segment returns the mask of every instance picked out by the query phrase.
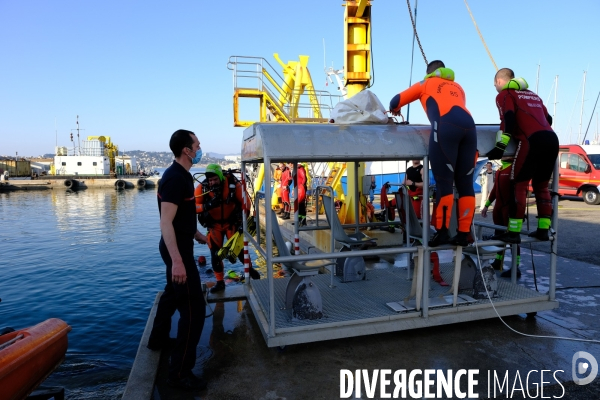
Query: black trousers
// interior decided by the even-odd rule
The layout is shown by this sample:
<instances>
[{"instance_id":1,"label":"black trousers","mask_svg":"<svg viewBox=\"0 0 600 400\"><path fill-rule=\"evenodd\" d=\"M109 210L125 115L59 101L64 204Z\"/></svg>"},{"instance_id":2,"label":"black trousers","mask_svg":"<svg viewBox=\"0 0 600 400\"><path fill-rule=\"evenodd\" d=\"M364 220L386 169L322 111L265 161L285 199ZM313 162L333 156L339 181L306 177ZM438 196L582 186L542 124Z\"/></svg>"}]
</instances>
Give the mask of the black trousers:
<instances>
[{"instance_id":1,"label":"black trousers","mask_svg":"<svg viewBox=\"0 0 600 400\"><path fill-rule=\"evenodd\" d=\"M172 352L169 370L169 377L176 379L181 379L191 372L196 362L196 349L199 342L204 324L206 311L201 286L200 278L193 253L193 239L178 242L178 247L186 269L187 279L185 284L173 284L172 279L172 262L166 246L162 238L159 244L159 250L166 267L166 277L167 283L158 305L153 327L150 337L150 341L167 343L171 327L171 318L177 309L180 314L178 326L176 344Z\"/></svg>"}]
</instances>

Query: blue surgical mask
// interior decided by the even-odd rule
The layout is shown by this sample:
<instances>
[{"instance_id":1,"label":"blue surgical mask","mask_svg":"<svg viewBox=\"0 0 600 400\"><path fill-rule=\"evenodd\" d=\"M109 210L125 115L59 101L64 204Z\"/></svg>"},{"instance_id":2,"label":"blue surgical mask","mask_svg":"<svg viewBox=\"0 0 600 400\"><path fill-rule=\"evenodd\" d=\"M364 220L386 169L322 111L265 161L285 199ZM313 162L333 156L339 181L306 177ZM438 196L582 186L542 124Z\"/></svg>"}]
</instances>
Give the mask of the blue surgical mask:
<instances>
[{"instance_id":1,"label":"blue surgical mask","mask_svg":"<svg viewBox=\"0 0 600 400\"><path fill-rule=\"evenodd\" d=\"M196 152L194 157L192 158L191 159L192 164L197 164L201 161L202 157L202 150L200 147Z\"/></svg>"}]
</instances>

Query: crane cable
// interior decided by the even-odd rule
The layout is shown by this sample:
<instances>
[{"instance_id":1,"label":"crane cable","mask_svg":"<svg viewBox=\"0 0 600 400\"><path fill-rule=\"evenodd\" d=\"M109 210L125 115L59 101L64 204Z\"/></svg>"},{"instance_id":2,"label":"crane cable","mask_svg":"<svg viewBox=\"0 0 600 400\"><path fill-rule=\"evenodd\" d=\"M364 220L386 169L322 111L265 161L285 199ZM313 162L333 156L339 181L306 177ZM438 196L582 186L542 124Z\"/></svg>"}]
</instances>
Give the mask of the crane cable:
<instances>
[{"instance_id":1,"label":"crane cable","mask_svg":"<svg viewBox=\"0 0 600 400\"><path fill-rule=\"evenodd\" d=\"M423 49L416 29L416 25L414 20L410 4L410 0L407 0L407 5L409 13L409 14L413 28L414 33L418 43L420 49L424 60L427 66L428 62Z\"/></svg>"},{"instance_id":2,"label":"crane cable","mask_svg":"<svg viewBox=\"0 0 600 400\"><path fill-rule=\"evenodd\" d=\"M473 22L482 42L487 52L489 57L493 64L497 72L498 68L485 41L480 31L473 15L468 4L467 0L463 0L466 6L470 16Z\"/></svg>"}]
</instances>

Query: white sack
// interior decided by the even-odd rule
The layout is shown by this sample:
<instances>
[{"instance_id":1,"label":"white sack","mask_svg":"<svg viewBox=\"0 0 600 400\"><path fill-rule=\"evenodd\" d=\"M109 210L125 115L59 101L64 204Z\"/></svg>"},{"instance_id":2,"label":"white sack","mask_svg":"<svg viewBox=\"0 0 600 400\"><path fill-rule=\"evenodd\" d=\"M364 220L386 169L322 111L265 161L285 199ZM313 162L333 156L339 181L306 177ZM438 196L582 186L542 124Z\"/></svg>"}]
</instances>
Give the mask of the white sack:
<instances>
[{"instance_id":1,"label":"white sack","mask_svg":"<svg viewBox=\"0 0 600 400\"><path fill-rule=\"evenodd\" d=\"M331 114L331 118L338 124L352 124L365 123L388 124L388 117L386 113L386 109L374 93L368 90L363 90L351 98L338 103L334 108Z\"/></svg>"}]
</instances>

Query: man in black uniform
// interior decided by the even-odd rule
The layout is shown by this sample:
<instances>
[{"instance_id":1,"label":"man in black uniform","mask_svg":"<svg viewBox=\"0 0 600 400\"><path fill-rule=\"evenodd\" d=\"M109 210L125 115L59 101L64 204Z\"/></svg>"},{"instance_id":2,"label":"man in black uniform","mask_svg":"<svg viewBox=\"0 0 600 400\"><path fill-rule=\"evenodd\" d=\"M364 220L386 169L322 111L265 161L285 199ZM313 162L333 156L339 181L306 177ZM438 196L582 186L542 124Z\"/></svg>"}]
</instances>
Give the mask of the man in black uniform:
<instances>
[{"instance_id":1,"label":"man in black uniform","mask_svg":"<svg viewBox=\"0 0 600 400\"><path fill-rule=\"evenodd\" d=\"M411 199L415 213L420 220L421 218L423 195L423 166L420 160L412 160L412 166L406 169L406 174L404 183L408 188L408 193Z\"/></svg>"},{"instance_id":2,"label":"man in black uniform","mask_svg":"<svg viewBox=\"0 0 600 400\"><path fill-rule=\"evenodd\" d=\"M185 130L177 130L171 137L169 145L175 157L173 164L163 173L158 190L158 203L160 218L161 239L159 245L159 250L166 267L166 277L167 283L158 305L153 327L147 346L150 350L160 350L168 345L172 316L177 309L180 314L176 343L172 351L169 369L168 384L172 386L190 390L200 390L206 388L206 383L191 373L196 361L196 348L199 342L205 319L205 306L200 280L193 253L194 239L202 244L206 244L206 237L197 230L193 179L189 171L193 164L199 163L202 155L199 140L193 132Z\"/></svg>"}]
</instances>

